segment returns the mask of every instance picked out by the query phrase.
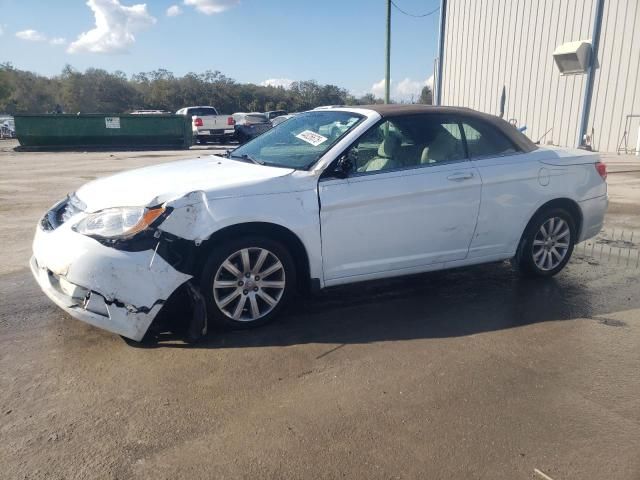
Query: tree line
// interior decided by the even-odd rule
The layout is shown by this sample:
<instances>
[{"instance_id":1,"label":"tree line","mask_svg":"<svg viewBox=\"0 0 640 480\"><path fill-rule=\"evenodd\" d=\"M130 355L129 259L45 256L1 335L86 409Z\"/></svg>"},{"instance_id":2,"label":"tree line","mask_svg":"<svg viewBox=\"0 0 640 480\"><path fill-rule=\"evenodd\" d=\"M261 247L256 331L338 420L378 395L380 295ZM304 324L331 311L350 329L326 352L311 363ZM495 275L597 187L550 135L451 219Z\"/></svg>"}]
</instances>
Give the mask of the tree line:
<instances>
[{"instance_id":1,"label":"tree line","mask_svg":"<svg viewBox=\"0 0 640 480\"><path fill-rule=\"evenodd\" d=\"M100 69L91 68L81 72L67 65L59 75L48 77L31 72L17 69L8 63L0 64L0 113L16 114L25 113L46 113L58 111L69 113L124 113L140 109L153 109L175 111L185 106L196 105L213 105L222 113L228 114L240 111L267 111L271 110L302 111L325 105L357 105L379 103L383 102L371 94L355 97L346 90L335 85L322 85L313 80L295 82L288 88L239 83L218 71L207 70L203 73L188 73L183 76L177 76L165 69L160 69L128 76L122 71L110 72ZM418 103L431 103L431 92L426 86Z\"/></svg>"}]
</instances>

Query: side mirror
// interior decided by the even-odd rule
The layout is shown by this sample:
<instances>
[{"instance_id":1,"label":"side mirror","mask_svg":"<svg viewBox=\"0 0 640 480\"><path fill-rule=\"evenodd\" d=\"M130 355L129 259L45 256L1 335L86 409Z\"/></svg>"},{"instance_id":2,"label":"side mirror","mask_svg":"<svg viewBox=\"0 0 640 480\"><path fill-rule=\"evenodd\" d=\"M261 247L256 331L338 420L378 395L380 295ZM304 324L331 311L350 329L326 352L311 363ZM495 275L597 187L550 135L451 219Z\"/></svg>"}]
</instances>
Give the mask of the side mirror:
<instances>
[{"instance_id":1,"label":"side mirror","mask_svg":"<svg viewBox=\"0 0 640 480\"><path fill-rule=\"evenodd\" d=\"M345 153L339 158L337 163L334 169L333 173L335 177L343 179L348 177L350 173L354 172L354 166L356 158L357 153L354 149L350 149L349 151Z\"/></svg>"}]
</instances>

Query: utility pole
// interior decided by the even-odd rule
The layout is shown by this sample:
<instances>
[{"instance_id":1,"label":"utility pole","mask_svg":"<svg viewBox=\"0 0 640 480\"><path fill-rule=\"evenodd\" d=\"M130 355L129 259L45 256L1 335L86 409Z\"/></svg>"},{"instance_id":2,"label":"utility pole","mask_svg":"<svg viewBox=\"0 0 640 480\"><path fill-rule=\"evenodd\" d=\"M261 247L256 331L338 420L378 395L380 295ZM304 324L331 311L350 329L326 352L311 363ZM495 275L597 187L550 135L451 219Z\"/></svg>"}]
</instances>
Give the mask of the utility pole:
<instances>
[{"instance_id":1,"label":"utility pole","mask_svg":"<svg viewBox=\"0 0 640 480\"><path fill-rule=\"evenodd\" d=\"M385 86L385 104L388 104L390 101L390 54L391 32L391 0L387 0L387 10L386 33L386 63Z\"/></svg>"}]
</instances>

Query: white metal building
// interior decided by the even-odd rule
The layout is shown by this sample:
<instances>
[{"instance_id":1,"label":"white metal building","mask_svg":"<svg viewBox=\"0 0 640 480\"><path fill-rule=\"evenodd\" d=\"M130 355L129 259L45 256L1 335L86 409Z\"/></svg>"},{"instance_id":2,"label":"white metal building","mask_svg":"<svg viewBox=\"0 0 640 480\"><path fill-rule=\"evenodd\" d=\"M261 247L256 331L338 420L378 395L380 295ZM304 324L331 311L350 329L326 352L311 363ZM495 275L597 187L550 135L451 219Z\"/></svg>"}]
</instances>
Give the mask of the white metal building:
<instances>
[{"instance_id":1,"label":"white metal building","mask_svg":"<svg viewBox=\"0 0 640 480\"><path fill-rule=\"evenodd\" d=\"M640 121L640 0L441 0L440 47L435 96L444 105L464 106L499 115L504 88L504 118L527 128L526 133L534 141L574 147L586 141L596 150L613 153L626 144L629 150L634 150L638 141ZM581 69L576 57L570 59L571 74L561 74L554 56L573 52L586 44L587 64Z\"/></svg>"}]
</instances>

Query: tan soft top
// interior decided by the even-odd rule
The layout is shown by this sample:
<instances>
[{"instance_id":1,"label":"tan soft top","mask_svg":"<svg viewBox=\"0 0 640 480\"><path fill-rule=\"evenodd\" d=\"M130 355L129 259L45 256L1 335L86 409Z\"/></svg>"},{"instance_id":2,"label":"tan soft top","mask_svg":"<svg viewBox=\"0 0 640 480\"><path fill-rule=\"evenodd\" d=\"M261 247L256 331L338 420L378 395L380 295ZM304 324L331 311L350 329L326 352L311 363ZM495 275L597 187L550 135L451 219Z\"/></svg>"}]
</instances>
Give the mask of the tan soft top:
<instances>
[{"instance_id":1,"label":"tan soft top","mask_svg":"<svg viewBox=\"0 0 640 480\"><path fill-rule=\"evenodd\" d=\"M373 105L362 105L355 107L365 109L372 110L380 114L384 118L390 118L409 115L430 113L431 114L454 115L462 119L467 118L482 122L489 124L504 134L516 145L524 152L529 152L539 148L531 140L503 119L499 117L463 107L434 106L415 104L408 105L404 104L375 104Z\"/></svg>"}]
</instances>

